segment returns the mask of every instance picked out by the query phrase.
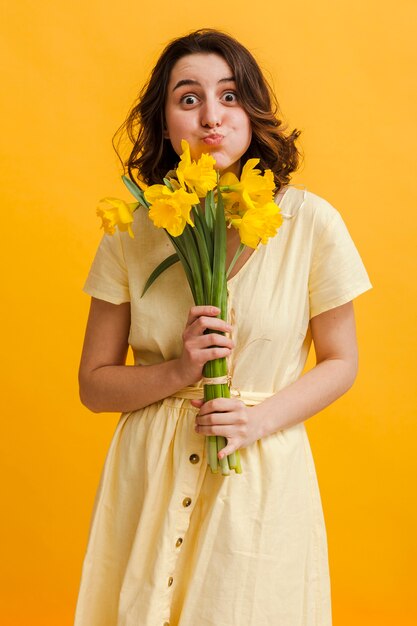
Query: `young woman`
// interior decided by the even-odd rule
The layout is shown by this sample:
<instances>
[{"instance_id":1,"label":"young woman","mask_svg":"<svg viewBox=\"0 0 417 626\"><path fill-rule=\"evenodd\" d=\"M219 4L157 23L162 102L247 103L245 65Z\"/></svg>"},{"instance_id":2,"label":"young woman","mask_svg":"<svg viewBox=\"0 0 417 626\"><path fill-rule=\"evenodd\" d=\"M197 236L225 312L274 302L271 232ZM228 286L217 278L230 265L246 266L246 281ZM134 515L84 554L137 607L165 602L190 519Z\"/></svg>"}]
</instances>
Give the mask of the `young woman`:
<instances>
[{"instance_id":1,"label":"young woman","mask_svg":"<svg viewBox=\"0 0 417 626\"><path fill-rule=\"evenodd\" d=\"M139 296L150 273L173 249L164 231L154 227L143 209L135 211L134 239L119 231L102 239L83 290L92 297L79 374L81 401L94 412L122 412L108 452L94 506L75 619L76 626L330 626L331 602L326 534L318 484L304 421L340 397L353 384L357 369L357 350L352 299L371 287L357 251L337 210L321 197L288 184L299 158L295 143L298 130L287 136L277 116L273 97L252 54L234 39L218 31L201 30L169 43L123 127L134 143L126 165L131 178L157 184L178 163L182 138L189 142L193 159L207 151L215 157L219 171L239 174L247 158L260 157L260 167L273 169L283 222L278 234L254 252L248 248L234 268L228 282L230 318L227 323L217 318L219 311L209 306L194 306L182 267L177 264L161 275L143 299ZM202 365L222 355L228 357L235 397L202 403ZM206 462L205 435L224 435L227 439L226 455L239 449L244 473L212 474ZM230 263L239 244L237 231L228 230L227 259ZM315 368L301 375L312 340L318 360ZM124 365L129 344L134 352L135 366Z\"/></svg>"}]
</instances>

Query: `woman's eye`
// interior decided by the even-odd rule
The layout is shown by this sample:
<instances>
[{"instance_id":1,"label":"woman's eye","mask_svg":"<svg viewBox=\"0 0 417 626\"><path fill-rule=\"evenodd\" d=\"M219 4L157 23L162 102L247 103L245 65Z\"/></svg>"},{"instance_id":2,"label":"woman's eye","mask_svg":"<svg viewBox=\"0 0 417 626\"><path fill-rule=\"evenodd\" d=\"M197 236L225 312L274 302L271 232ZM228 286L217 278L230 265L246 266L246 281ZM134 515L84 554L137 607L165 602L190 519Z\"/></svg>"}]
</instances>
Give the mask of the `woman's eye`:
<instances>
[{"instance_id":1,"label":"woman's eye","mask_svg":"<svg viewBox=\"0 0 417 626\"><path fill-rule=\"evenodd\" d=\"M232 92L226 92L223 96L227 103L228 102L236 102L237 100L237 95L235 92L231 91Z\"/></svg>"},{"instance_id":2,"label":"woman's eye","mask_svg":"<svg viewBox=\"0 0 417 626\"><path fill-rule=\"evenodd\" d=\"M196 96L190 95L186 95L181 98L181 102L187 105L191 105L196 103L197 99Z\"/></svg>"}]
</instances>

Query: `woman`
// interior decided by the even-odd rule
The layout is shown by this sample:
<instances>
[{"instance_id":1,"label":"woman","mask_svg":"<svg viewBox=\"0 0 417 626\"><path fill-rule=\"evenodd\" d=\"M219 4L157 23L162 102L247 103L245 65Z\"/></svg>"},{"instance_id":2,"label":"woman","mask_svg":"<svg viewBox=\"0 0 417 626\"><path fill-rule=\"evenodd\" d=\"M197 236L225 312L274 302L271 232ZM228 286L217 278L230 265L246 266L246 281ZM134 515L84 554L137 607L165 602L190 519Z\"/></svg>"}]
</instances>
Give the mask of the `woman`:
<instances>
[{"instance_id":1,"label":"woman","mask_svg":"<svg viewBox=\"0 0 417 626\"><path fill-rule=\"evenodd\" d=\"M358 367L352 299L371 287L367 274L339 213L328 202L311 192L288 185L290 175L297 167L296 131L287 137L273 110L268 87L253 56L233 38L217 31L203 30L171 42L164 51L124 127L135 144L126 166L131 177L157 184L178 161L182 138L189 142L193 159L208 151L215 157L218 170L238 174L249 157L259 157L262 168L272 168L284 223L277 235L254 252L247 250L235 266L228 283L230 320L220 321L216 308L194 306L182 267L178 263L158 278L144 298L139 298L145 281L156 265L173 251L165 232L154 227L144 211L135 211L134 240L126 232L103 236L84 288L92 298L79 374L81 401L94 412L122 412L107 456L95 502L76 613L75 626L320 626L332 624L326 533L313 458L303 422L342 395L354 382ZM238 397L202 402L201 378L204 362L226 355ZM239 449L244 473L225 476L209 472L203 443L209 434L227 437L226 455ZM315 368L301 375L312 340L318 360ZM227 257L229 263L239 244L237 232L228 230ZM136 366L124 365L129 344L133 350Z\"/></svg>"}]
</instances>

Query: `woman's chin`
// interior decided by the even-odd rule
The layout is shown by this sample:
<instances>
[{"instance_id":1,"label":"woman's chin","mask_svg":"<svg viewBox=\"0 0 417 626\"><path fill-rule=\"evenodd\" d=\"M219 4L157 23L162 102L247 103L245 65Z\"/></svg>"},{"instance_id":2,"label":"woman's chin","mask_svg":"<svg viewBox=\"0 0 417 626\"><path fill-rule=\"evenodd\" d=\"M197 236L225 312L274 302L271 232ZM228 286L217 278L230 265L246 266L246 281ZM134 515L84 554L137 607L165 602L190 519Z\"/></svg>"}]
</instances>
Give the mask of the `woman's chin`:
<instances>
[{"instance_id":1,"label":"woman's chin","mask_svg":"<svg viewBox=\"0 0 417 626\"><path fill-rule=\"evenodd\" d=\"M236 175L237 176L239 176L240 172L240 161L234 162L234 163L218 161L216 159L216 169L218 169L220 173L220 175L230 172Z\"/></svg>"}]
</instances>

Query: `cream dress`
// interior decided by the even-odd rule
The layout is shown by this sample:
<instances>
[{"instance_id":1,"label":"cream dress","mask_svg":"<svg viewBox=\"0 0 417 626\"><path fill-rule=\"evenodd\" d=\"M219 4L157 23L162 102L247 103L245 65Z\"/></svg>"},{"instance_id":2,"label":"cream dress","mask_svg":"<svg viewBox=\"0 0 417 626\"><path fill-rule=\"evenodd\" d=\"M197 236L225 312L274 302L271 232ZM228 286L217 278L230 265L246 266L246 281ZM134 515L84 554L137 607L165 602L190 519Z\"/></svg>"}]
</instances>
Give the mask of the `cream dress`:
<instances>
[{"instance_id":1,"label":"cream dress","mask_svg":"<svg viewBox=\"0 0 417 626\"><path fill-rule=\"evenodd\" d=\"M204 437L194 431L196 410L190 404L190 397L203 397L198 385L139 410L121 414L110 445L95 498L76 611L75 626L331 626L331 596L326 531L315 467L304 423L276 432L240 450L243 474L212 474L206 461ZM280 202L284 222L277 235L256 250L229 283L229 313L234 325L234 349L230 362L233 384L246 404L253 405L292 383L301 375L311 343L309 318L349 301L371 287L367 273L339 213L326 200L305 189L289 186ZM173 251L165 232L155 228L142 208L135 211L134 240L126 232L103 236L83 290L89 295L117 304L131 302L131 326L129 338L136 365L151 365L180 356L182 346L181 336L193 300L180 263L165 272L141 300L142 287L153 268Z\"/></svg>"}]
</instances>

